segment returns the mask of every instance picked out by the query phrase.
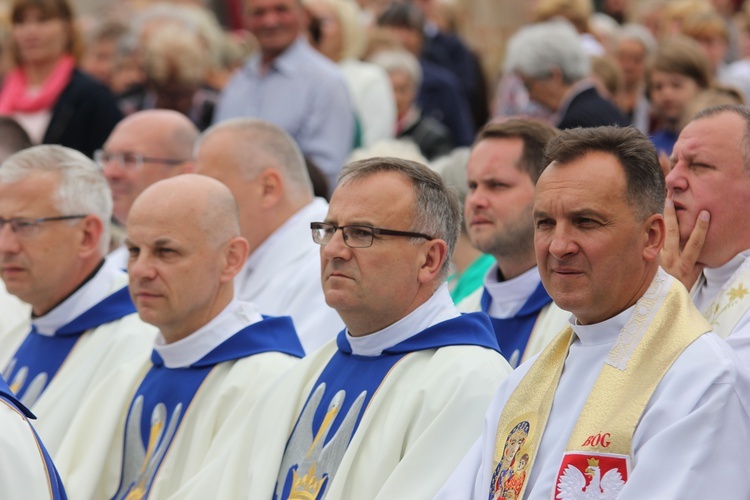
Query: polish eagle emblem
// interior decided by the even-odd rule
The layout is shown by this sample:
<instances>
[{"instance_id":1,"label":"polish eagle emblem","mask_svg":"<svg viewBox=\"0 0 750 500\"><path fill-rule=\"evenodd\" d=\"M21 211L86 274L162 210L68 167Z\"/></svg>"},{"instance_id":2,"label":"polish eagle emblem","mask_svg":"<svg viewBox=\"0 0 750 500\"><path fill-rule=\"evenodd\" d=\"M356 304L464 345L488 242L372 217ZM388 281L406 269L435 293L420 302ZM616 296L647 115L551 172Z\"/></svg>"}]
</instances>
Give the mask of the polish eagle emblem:
<instances>
[{"instance_id":1,"label":"polish eagle emblem","mask_svg":"<svg viewBox=\"0 0 750 500\"><path fill-rule=\"evenodd\" d=\"M556 500L613 500L617 498L625 483L621 473L617 468L612 468L602 475L598 459L590 458L588 462L588 466L583 473L574 465L568 464L564 471L559 477L557 488L558 492ZM586 476L591 480L587 481Z\"/></svg>"}]
</instances>

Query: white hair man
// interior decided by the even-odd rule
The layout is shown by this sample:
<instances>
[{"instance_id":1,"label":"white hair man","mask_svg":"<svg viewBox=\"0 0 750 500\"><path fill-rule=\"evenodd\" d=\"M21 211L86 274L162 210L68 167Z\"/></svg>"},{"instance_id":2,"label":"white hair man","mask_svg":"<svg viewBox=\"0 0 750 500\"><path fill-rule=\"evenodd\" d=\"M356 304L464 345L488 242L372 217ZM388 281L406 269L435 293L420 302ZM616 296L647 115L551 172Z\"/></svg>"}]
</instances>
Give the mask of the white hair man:
<instances>
[{"instance_id":1,"label":"white hair man","mask_svg":"<svg viewBox=\"0 0 750 500\"><path fill-rule=\"evenodd\" d=\"M343 325L336 311L327 305L319 281L320 266L318 246L309 239L309 223L323 218L329 206L323 198L314 198L310 179L301 153L291 136L278 127L262 120L239 118L214 125L201 136L196 147L196 172L216 179L227 185L239 205L241 234L249 243L249 258L235 280L236 295L241 299L255 303L265 315L291 315L306 352L310 353L334 337Z\"/></svg>"},{"instance_id":2,"label":"white hair man","mask_svg":"<svg viewBox=\"0 0 750 500\"><path fill-rule=\"evenodd\" d=\"M264 391L304 353L289 317L263 317L254 304L234 299L233 279L245 262L248 244L240 235L237 207L230 191L222 183L204 176L190 174L154 183L137 198L130 213L126 242L129 252L130 292L142 319L160 329L151 354L104 380L82 407L81 418L76 419L62 444L56 459L70 496L76 498L129 498L136 495L165 498L198 471L198 467L216 435L222 431L229 414L240 404L246 412Z\"/></svg>"},{"instance_id":3,"label":"white hair man","mask_svg":"<svg viewBox=\"0 0 750 500\"><path fill-rule=\"evenodd\" d=\"M321 278L327 302L339 312L347 327L335 339L291 369L249 414L236 414L235 426L244 430L230 440L217 441L202 475L183 489L184 497L316 498L323 494L327 499L430 498L480 432L482 414L494 389L511 369L498 352L489 320L481 313L461 315L452 303L445 280L462 219L456 194L446 188L438 174L419 163L392 158L375 158L346 165L324 221L311 224L313 238L320 246Z\"/></svg>"},{"instance_id":4,"label":"white hair man","mask_svg":"<svg viewBox=\"0 0 750 500\"><path fill-rule=\"evenodd\" d=\"M554 113L554 124L560 129L614 125L625 126L630 125L615 104L601 96L596 89L594 83L589 79L590 65L589 57L585 52L575 29L568 21L557 20L528 25L521 28L508 40L504 68L507 73L514 73L524 82L529 94L529 98L547 108Z\"/></svg>"},{"instance_id":5,"label":"white hair man","mask_svg":"<svg viewBox=\"0 0 750 500\"><path fill-rule=\"evenodd\" d=\"M126 273L105 262L112 205L110 190L96 165L82 154L60 146L45 145L24 150L8 158L0 170L0 274L9 292L32 306L32 316L0 337L0 364L6 379L19 400L38 416L36 427L53 456L81 400L104 375L137 356L149 351L155 329L140 321L128 293Z\"/></svg>"}]
</instances>

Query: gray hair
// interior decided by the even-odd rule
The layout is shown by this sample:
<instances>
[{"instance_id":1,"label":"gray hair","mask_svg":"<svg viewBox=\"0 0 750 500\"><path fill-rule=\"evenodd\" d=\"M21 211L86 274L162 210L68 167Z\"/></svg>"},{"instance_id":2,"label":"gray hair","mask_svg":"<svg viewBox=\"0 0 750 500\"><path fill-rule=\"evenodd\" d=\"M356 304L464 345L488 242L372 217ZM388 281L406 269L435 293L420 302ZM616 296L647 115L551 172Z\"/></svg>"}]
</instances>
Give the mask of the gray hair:
<instances>
[{"instance_id":1,"label":"gray hair","mask_svg":"<svg viewBox=\"0 0 750 500\"><path fill-rule=\"evenodd\" d=\"M417 59L413 54L405 50L384 50L378 52L369 58L369 62L381 66L386 72L390 73L400 71L406 73L411 80L416 89L421 85L422 77L422 73L421 68Z\"/></svg>"},{"instance_id":2,"label":"gray hair","mask_svg":"<svg viewBox=\"0 0 750 500\"><path fill-rule=\"evenodd\" d=\"M745 128L742 140L740 145L740 149L743 163L743 170L746 175L750 176L750 109L747 105L735 104L727 104L709 107L702 110L693 116L690 121L695 121L704 118L710 117L724 113L732 113L738 115L745 122Z\"/></svg>"},{"instance_id":3,"label":"gray hair","mask_svg":"<svg viewBox=\"0 0 750 500\"><path fill-rule=\"evenodd\" d=\"M110 220L112 216L113 203L110 188L102 173L93 161L80 152L69 148L57 145L39 145L18 152L6 159L0 168L0 183L11 184L21 181L33 174L53 173L59 175L59 186L54 198L54 204L62 215L76 215L81 214L94 215L102 221L103 231L99 244L99 248L103 255L107 253L109 245Z\"/></svg>"},{"instance_id":4,"label":"gray hair","mask_svg":"<svg viewBox=\"0 0 750 500\"><path fill-rule=\"evenodd\" d=\"M446 186L439 174L423 164L413 161L390 157L377 157L350 163L343 168L339 177L338 186L382 172L391 172L405 175L410 181L414 191L413 223L409 231L422 233L445 241L447 245L447 255L437 279L441 281L448 275L450 263L460 231L462 220L462 211L456 191ZM420 239L413 239L414 243L423 241Z\"/></svg>"},{"instance_id":5,"label":"gray hair","mask_svg":"<svg viewBox=\"0 0 750 500\"><path fill-rule=\"evenodd\" d=\"M640 43L644 47L647 54L653 53L657 45L656 41L652 33L643 25L635 23L629 23L622 26L619 31L617 37L618 42L625 40L634 40Z\"/></svg>"},{"instance_id":6,"label":"gray hair","mask_svg":"<svg viewBox=\"0 0 750 500\"><path fill-rule=\"evenodd\" d=\"M264 120L247 118L237 118L220 122L207 129L199 138L195 147L196 153L200 148L203 142L213 135L224 131L228 131L236 135L236 146L232 152L236 164L241 166L243 176L248 179L253 179L259 175L264 168L275 167L282 173L291 190L311 196L313 192L312 184L303 155L298 145L290 135L280 128Z\"/></svg>"},{"instance_id":7,"label":"gray hair","mask_svg":"<svg viewBox=\"0 0 750 500\"><path fill-rule=\"evenodd\" d=\"M533 79L543 79L549 77L553 68L559 68L565 83L572 84L588 76L590 69L590 61L581 44L578 34L573 26L566 21L560 20L532 24L521 28L509 39L505 54L504 72L509 73L521 73Z\"/></svg>"},{"instance_id":8,"label":"gray hair","mask_svg":"<svg viewBox=\"0 0 750 500\"><path fill-rule=\"evenodd\" d=\"M578 128L562 131L558 136L550 140L545 150L545 164L554 162L563 165L571 163L592 152L600 152L612 155L622 167L626 178L626 198L636 216L643 220L654 214L662 214L666 193L665 181L654 144L647 137L633 127L625 127L605 126L607 127Z\"/></svg>"}]
</instances>

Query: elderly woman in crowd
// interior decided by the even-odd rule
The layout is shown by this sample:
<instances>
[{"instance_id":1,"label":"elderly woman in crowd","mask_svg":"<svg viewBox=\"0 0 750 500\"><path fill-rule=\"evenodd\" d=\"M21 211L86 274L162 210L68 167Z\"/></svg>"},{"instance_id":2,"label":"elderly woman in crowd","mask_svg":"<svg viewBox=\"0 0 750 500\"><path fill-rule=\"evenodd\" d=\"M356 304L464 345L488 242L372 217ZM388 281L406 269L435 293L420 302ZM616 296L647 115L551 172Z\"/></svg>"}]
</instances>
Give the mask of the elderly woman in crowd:
<instances>
[{"instance_id":1,"label":"elderly woman in crowd","mask_svg":"<svg viewBox=\"0 0 750 500\"><path fill-rule=\"evenodd\" d=\"M34 143L59 144L76 149L89 156L102 145L115 125L122 117L114 97L106 87L77 69L77 60L81 53L81 42L75 27L72 9L66 0L14 0L11 7L11 50L16 67L4 79L0 93L0 114L13 117L26 129Z\"/></svg>"}]
</instances>

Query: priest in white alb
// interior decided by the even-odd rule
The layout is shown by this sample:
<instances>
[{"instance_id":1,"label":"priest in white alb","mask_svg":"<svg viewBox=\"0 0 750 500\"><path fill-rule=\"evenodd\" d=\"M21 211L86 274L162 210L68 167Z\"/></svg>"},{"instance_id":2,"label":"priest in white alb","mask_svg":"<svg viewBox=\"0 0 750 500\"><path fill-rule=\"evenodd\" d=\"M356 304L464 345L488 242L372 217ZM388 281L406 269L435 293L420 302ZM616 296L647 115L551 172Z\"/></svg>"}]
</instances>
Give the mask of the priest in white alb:
<instances>
[{"instance_id":1,"label":"priest in white alb","mask_svg":"<svg viewBox=\"0 0 750 500\"><path fill-rule=\"evenodd\" d=\"M635 129L605 127L567 130L549 144L545 153L549 164L537 183L534 207L535 249L543 283L557 305L572 312L570 324L542 353L521 366L501 385L485 417L484 433L435 498L444 499L639 499L716 498L737 500L750 498L750 483L745 478L750 467L750 415L750 379L732 349L715 334L690 299L685 286L659 268L659 255L666 234L662 213L665 190L656 152L649 140Z\"/></svg>"},{"instance_id":2,"label":"priest in white alb","mask_svg":"<svg viewBox=\"0 0 750 500\"><path fill-rule=\"evenodd\" d=\"M56 458L71 498L166 498L197 472L207 450L241 400L244 412L277 377L292 366L304 354L290 317L264 317L254 304L235 300L233 280L246 261L248 244L240 235L236 202L225 185L209 177L187 174L153 184L137 198L130 212L125 244L129 252L128 270L131 294L141 319L160 328L152 353L102 381L100 390L82 404L81 417L75 420Z\"/></svg>"},{"instance_id":3,"label":"priest in white alb","mask_svg":"<svg viewBox=\"0 0 750 500\"><path fill-rule=\"evenodd\" d=\"M665 269L690 287L694 303L710 323L713 331L733 347L746 366L750 366L750 219L745 215L750 204L750 154L746 146L750 138L750 108L745 105L710 107L697 114L682 130L673 150L666 182L668 197L665 213L668 226L674 228L667 240L662 259Z\"/></svg>"},{"instance_id":4,"label":"priest in white alb","mask_svg":"<svg viewBox=\"0 0 750 500\"><path fill-rule=\"evenodd\" d=\"M312 238L320 247L322 284L328 304L337 310L347 326L334 340L307 357L283 376L250 412L236 413L233 422L242 432L217 440L207 457L207 468L173 498L214 498L281 499L299 498L352 499L429 499L481 431L482 417L493 392L511 369L499 352L489 319L482 313L461 315L454 306L444 281L462 217L456 195L447 189L439 175L423 165L393 158L375 158L346 165L324 221L312 223Z\"/></svg>"},{"instance_id":5,"label":"priest in white alb","mask_svg":"<svg viewBox=\"0 0 750 500\"><path fill-rule=\"evenodd\" d=\"M0 334L0 368L12 391L38 418L34 424L52 457L82 401L101 379L122 365L149 352L156 330L139 319L127 288L127 274L104 260L109 244L109 227L112 210L111 192L96 164L79 152L61 146L43 145L20 151L4 161L0 170L0 274L8 291L31 306L31 314L21 321L16 321Z\"/></svg>"}]
</instances>

